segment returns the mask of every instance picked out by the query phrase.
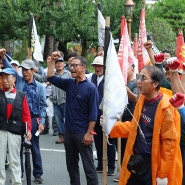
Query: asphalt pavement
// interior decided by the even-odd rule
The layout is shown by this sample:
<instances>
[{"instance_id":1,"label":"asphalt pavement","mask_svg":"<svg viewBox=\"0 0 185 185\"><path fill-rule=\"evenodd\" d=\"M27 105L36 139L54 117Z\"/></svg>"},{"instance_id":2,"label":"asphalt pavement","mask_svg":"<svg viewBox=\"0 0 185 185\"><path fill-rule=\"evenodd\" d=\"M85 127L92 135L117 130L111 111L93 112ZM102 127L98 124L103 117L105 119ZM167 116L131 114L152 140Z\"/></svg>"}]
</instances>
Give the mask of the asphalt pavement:
<instances>
[{"instance_id":1,"label":"asphalt pavement","mask_svg":"<svg viewBox=\"0 0 185 185\"><path fill-rule=\"evenodd\" d=\"M55 144L55 140L56 141L58 137L56 136L52 136L52 133L49 134L40 136L40 145L44 172L42 177L44 180L43 184L46 185L70 185L69 175L68 174L66 166L65 157L65 152L64 145L62 144ZM85 176L82 165L80 160L80 169L81 185L87 185ZM117 185L118 183L113 181L114 176L107 176L107 185ZM6 170L6 172L7 177L6 180L6 185L10 185L10 169ZM102 173L98 173L99 183L99 185L103 185L103 180ZM26 185L26 176L24 175L23 185ZM34 178L32 175L32 184L34 185ZM95 160L95 165L97 164L97 160Z\"/></svg>"}]
</instances>

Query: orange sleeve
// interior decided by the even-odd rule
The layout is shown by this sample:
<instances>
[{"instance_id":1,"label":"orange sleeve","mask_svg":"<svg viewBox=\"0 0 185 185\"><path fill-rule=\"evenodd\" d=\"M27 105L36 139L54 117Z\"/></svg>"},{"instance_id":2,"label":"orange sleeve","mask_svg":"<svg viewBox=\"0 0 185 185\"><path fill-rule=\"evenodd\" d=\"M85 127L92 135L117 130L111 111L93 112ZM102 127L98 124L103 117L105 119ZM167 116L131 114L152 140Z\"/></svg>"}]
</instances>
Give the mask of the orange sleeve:
<instances>
[{"instance_id":1,"label":"orange sleeve","mask_svg":"<svg viewBox=\"0 0 185 185\"><path fill-rule=\"evenodd\" d=\"M110 133L110 137L113 138L128 138L130 127L131 122L129 121L123 122L119 121L117 122L116 122L111 132Z\"/></svg>"}]
</instances>

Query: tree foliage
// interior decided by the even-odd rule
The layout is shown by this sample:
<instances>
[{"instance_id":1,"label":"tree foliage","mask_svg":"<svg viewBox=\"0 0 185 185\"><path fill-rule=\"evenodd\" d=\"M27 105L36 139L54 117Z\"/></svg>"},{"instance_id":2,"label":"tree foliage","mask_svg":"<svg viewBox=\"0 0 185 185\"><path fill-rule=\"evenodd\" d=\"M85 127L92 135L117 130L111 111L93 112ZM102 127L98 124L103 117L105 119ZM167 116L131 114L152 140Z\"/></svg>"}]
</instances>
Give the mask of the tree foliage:
<instances>
[{"instance_id":1,"label":"tree foliage","mask_svg":"<svg viewBox=\"0 0 185 185\"><path fill-rule=\"evenodd\" d=\"M185 7L184 0L175 0L177 1L171 0L161 0L163 1L159 1L152 6L152 8L147 10L146 17L147 31L152 33L153 38L156 43L157 47L161 50L168 49L174 54L175 53L176 45L176 36L178 32L179 28L185 28L184 19L185 21L185 15L184 11Z\"/></svg>"},{"instance_id":2,"label":"tree foliage","mask_svg":"<svg viewBox=\"0 0 185 185\"><path fill-rule=\"evenodd\" d=\"M48 36L60 42L64 47L68 41L81 42L83 49L83 55L90 46L97 47L97 3L100 2L102 7L102 13L104 17L110 16L110 26L114 39L120 38L120 24L121 16L125 14L124 5L126 0L101 0L97 1L89 0L16 0L4 0L0 2L0 10L1 14L0 25L0 37L1 45L4 41L11 40L22 40L24 44L23 45L25 48L25 41L28 40L28 33L29 17L30 13L33 13L37 27L37 30L40 36ZM174 38L174 33L172 33L171 26L177 34L177 29L184 26L185 15L184 13L185 5L182 0L161 0L152 7L146 14L147 31L151 32L157 44L160 44L163 36L163 42L168 46L169 42L164 38L165 35L161 33L163 31L166 35L166 37ZM139 32L140 15L142 4L142 0L132 0L135 2L135 6L132 19L132 35ZM157 21L160 22L161 31L159 28ZM160 45L160 49L165 47ZM161 19L156 19L157 16ZM164 23L167 26L163 26ZM164 31L165 29L170 31Z\"/></svg>"},{"instance_id":3,"label":"tree foliage","mask_svg":"<svg viewBox=\"0 0 185 185\"><path fill-rule=\"evenodd\" d=\"M151 21L153 22L148 22L147 26L148 30L147 28L148 33L152 36L155 43L155 44L160 51L167 50L167 49L173 53L173 54L175 53L176 43L176 34L173 30L170 24L164 19L158 18L153 18L155 19Z\"/></svg>"},{"instance_id":4,"label":"tree foliage","mask_svg":"<svg viewBox=\"0 0 185 185\"><path fill-rule=\"evenodd\" d=\"M185 28L185 15L184 11L185 9L185 5L184 0L161 0L163 1L158 1L157 3L153 5L152 9L148 12L149 14L150 19L155 19L153 18L159 17L165 19L172 27L175 32L177 32L179 28Z\"/></svg>"}]
</instances>

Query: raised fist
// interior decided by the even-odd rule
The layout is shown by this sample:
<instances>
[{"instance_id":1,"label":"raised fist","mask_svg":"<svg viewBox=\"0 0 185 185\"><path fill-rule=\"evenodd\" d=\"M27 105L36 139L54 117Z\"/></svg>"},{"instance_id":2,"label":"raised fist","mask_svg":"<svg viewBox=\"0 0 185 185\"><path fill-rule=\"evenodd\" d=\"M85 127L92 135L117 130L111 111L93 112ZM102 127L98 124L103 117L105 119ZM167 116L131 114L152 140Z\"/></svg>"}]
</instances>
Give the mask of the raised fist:
<instances>
[{"instance_id":1,"label":"raised fist","mask_svg":"<svg viewBox=\"0 0 185 185\"><path fill-rule=\"evenodd\" d=\"M144 47L148 50L151 49L153 44L151 40L148 40L148 41L144 43Z\"/></svg>"},{"instance_id":2,"label":"raised fist","mask_svg":"<svg viewBox=\"0 0 185 185\"><path fill-rule=\"evenodd\" d=\"M59 58L61 57L61 55L59 51L54 51L51 56L51 59L55 61Z\"/></svg>"},{"instance_id":3,"label":"raised fist","mask_svg":"<svg viewBox=\"0 0 185 185\"><path fill-rule=\"evenodd\" d=\"M177 94L173 95L171 99L169 100L172 105L173 106L179 110L179 109L183 108L185 99L185 95L181 93L175 93Z\"/></svg>"},{"instance_id":4,"label":"raised fist","mask_svg":"<svg viewBox=\"0 0 185 185\"><path fill-rule=\"evenodd\" d=\"M168 66L170 71L173 72L179 71L178 70L179 65L180 67L180 62L176 57L172 57L168 59L167 58L166 62Z\"/></svg>"},{"instance_id":5,"label":"raised fist","mask_svg":"<svg viewBox=\"0 0 185 185\"><path fill-rule=\"evenodd\" d=\"M2 48L0 50L0 58L3 59L5 57L6 53L6 49Z\"/></svg>"},{"instance_id":6,"label":"raised fist","mask_svg":"<svg viewBox=\"0 0 185 185\"><path fill-rule=\"evenodd\" d=\"M165 54L162 53L154 55L155 63L158 64L162 64L162 63L164 59L164 55Z\"/></svg>"}]
</instances>

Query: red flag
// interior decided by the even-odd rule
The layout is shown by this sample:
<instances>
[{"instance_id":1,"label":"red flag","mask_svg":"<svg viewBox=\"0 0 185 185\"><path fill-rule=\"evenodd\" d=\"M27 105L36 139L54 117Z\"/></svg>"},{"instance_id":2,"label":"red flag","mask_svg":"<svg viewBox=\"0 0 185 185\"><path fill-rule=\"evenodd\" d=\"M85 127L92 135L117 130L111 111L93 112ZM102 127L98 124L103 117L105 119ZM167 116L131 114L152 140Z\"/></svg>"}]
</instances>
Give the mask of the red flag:
<instances>
[{"instance_id":1,"label":"red flag","mask_svg":"<svg viewBox=\"0 0 185 185\"><path fill-rule=\"evenodd\" d=\"M143 67L145 65L150 65L151 63L150 64L150 59L146 49L145 50L144 44L147 40L146 28L145 23L145 9L143 9L141 10L140 21L139 34L138 49L138 66L139 72Z\"/></svg>"},{"instance_id":2,"label":"red flag","mask_svg":"<svg viewBox=\"0 0 185 185\"><path fill-rule=\"evenodd\" d=\"M127 82L127 70L132 64L136 63L136 59L133 53L133 51L131 47L131 45L128 33L127 24L125 17L122 17L121 22L121 32L122 34L119 48L118 53L118 59L121 69L124 79L125 85Z\"/></svg>"},{"instance_id":3,"label":"red flag","mask_svg":"<svg viewBox=\"0 0 185 185\"><path fill-rule=\"evenodd\" d=\"M179 68L181 71L183 68L183 63L185 63L185 46L184 37L182 31L179 31L176 41L176 56L181 63L181 64Z\"/></svg>"}]
</instances>

